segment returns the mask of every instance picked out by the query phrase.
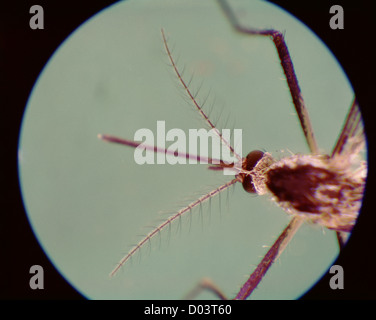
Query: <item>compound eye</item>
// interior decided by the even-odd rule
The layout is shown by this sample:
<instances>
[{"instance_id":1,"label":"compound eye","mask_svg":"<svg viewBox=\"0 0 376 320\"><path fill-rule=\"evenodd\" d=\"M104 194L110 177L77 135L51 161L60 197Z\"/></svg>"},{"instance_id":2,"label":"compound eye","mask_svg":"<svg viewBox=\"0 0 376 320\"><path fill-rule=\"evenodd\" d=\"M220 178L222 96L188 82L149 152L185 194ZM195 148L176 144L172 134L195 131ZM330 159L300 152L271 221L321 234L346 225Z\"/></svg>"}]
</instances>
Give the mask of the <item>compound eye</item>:
<instances>
[{"instance_id":1,"label":"compound eye","mask_svg":"<svg viewBox=\"0 0 376 320\"><path fill-rule=\"evenodd\" d=\"M264 154L265 153L259 150L253 150L255 151L251 151L247 156L244 163L243 164L243 169L250 171L255 167L259 160L263 157Z\"/></svg>"},{"instance_id":2,"label":"compound eye","mask_svg":"<svg viewBox=\"0 0 376 320\"><path fill-rule=\"evenodd\" d=\"M263 157L264 153L264 152L257 150L253 150L255 151L250 152L245 159L242 166L244 170L251 171L261 159ZM252 176L250 175L243 174L243 180L242 184L245 191L251 193L256 193L256 189L255 188L252 180Z\"/></svg>"},{"instance_id":3,"label":"compound eye","mask_svg":"<svg viewBox=\"0 0 376 320\"><path fill-rule=\"evenodd\" d=\"M252 180L252 176L248 175L243 178L243 180L242 185L244 190L249 193L256 193L256 189L255 188Z\"/></svg>"}]
</instances>

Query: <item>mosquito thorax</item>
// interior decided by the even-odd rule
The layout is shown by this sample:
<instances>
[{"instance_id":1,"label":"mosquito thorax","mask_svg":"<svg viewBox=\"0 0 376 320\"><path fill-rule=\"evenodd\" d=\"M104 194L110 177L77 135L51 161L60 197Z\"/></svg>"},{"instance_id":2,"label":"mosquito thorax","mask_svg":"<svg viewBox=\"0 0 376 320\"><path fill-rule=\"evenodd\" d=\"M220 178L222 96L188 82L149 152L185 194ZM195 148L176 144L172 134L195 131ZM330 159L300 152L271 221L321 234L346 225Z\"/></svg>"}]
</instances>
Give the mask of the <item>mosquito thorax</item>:
<instances>
[{"instance_id":1,"label":"mosquito thorax","mask_svg":"<svg viewBox=\"0 0 376 320\"><path fill-rule=\"evenodd\" d=\"M252 151L243 159L242 168L245 172L240 173L239 176L242 182L243 187L246 192L253 193L257 193L255 186L253 182L253 176L248 172L253 171L259 161L263 158L264 154L265 153L259 150L255 150L253 151Z\"/></svg>"},{"instance_id":2,"label":"mosquito thorax","mask_svg":"<svg viewBox=\"0 0 376 320\"><path fill-rule=\"evenodd\" d=\"M290 157L282 159L274 163L265 174L266 178L264 182L267 188L272 194L275 200L287 213L294 214L298 214L304 216L313 222L320 224L330 229L341 231L350 232L355 222L360 209L361 201L364 190L366 171L360 167L357 176L352 170L344 169L340 159L317 155L295 155Z\"/></svg>"}]
</instances>

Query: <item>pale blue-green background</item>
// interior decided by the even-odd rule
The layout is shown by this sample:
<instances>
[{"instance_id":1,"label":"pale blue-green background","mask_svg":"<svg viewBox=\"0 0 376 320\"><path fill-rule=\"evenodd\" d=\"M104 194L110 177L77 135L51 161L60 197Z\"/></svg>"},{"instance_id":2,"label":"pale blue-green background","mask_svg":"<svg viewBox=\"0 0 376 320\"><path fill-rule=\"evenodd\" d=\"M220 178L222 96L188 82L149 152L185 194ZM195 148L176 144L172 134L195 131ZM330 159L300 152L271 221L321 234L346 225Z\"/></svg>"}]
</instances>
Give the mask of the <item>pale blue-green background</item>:
<instances>
[{"instance_id":1,"label":"pale blue-green background","mask_svg":"<svg viewBox=\"0 0 376 320\"><path fill-rule=\"evenodd\" d=\"M186 130L200 127L202 123L198 115L188 103L164 52L160 30L164 27L180 69L184 67L187 79L193 74L192 91L203 83L199 96L203 100L210 89L207 107L214 106L210 116L223 124L229 114L228 128L243 128L243 153L262 148L279 157L284 154L308 151L295 113L274 45L270 39L240 35L234 32L215 1L189 0L132 0L119 3L99 13L75 31L59 48L43 70L31 94L24 117L19 148L19 167L23 196L31 225L42 247L58 270L75 288L88 298L145 299L181 299L202 277L209 277L231 298L268 249L290 218L266 197L255 197L245 193L239 184L233 192L223 194L220 214L217 198L200 211L194 209L191 221L182 218L181 223L152 241L151 248L146 247L111 280L107 275L130 247L140 239L137 235L148 233L148 226L158 224L158 211L172 212L229 179L217 172L207 170L205 165L158 165L140 166L134 163L133 149L105 143L97 139L97 133L106 133L132 139L136 130L143 128L156 130L156 120L166 120L166 129L179 128ZM284 31L320 147L326 152L331 151L353 96L352 89L339 65L329 51L304 25L276 7L262 1L229 1L244 25L262 28L273 28ZM335 234L318 226L304 226L281 257L275 264L254 294L253 299L290 299L299 297L315 283L332 263L337 254ZM212 294L206 293L199 298L213 298Z\"/></svg>"}]
</instances>

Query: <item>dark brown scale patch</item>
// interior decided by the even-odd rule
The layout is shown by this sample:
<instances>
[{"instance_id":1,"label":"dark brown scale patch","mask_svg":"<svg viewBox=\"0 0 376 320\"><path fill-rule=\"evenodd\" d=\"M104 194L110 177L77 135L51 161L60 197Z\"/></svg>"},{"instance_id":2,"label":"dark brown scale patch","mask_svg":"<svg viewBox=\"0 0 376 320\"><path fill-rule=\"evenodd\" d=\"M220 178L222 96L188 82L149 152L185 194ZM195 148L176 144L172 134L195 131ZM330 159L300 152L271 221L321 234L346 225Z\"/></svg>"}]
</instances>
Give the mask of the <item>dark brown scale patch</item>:
<instances>
[{"instance_id":1,"label":"dark brown scale patch","mask_svg":"<svg viewBox=\"0 0 376 320\"><path fill-rule=\"evenodd\" d=\"M243 163L242 167L244 170L251 171L261 159L263 157L264 153L264 152L258 150L254 150L249 153L245 159ZM256 193L255 187L254 187L253 183L252 178L250 175L240 174L240 175L243 179L242 184L245 191L251 193Z\"/></svg>"},{"instance_id":2,"label":"dark brown scale patch","mask_svg":"<svg viewBox=\"0 0 376 320\"><path fill-rule=\"evenodd\" d=\"M315 214L320 212L324 204L315 199L315 190L321 185L334 185L338 184L335 173L329 171L322 168L318 168L308 164L293 168L286 166L279 167L268 171L266 184L269 190L277 197L279 201L286 201L290 202L292 207L299 211L311 213ZM338 199L339 193L337 192L326 190L326 192L330 192L332 197Z\"/></svg>"}]
</instances>

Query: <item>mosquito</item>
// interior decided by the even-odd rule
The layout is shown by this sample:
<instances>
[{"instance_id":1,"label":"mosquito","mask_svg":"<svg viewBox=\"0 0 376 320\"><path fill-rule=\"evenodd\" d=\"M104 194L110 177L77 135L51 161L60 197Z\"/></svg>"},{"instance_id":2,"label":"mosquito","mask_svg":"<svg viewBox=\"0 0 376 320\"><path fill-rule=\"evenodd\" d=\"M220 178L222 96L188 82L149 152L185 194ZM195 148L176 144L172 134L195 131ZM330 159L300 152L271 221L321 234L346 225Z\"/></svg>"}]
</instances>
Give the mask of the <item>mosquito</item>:
<instances>
[{"instance_id":1,"label":"mosquito","mask_svg":"<svg viewBox=\"0 0 376 320\"><path fill-rule=\"evenodd\" d=\"M193 209L237 183L241 183L246 192L260 195L267 194L291 217L290 221L233 299L242 300L247 299L257 287L271 266L282 253L301 225L305 222L315 223L336 232L340 250L344 245L356 222L362 202L367 172L367 162L361 158L361 152L365 147L365 138L359 106L356 98L354 98L336 143L330 155L320 153L288 49L282 32L272 29L255 29L242 27L231 9L224 0L217 1L233 28L243 34L270 38L275 45L298 118L311 154L297 154L277 160L270 153L257 150L252 151L244 158L237 154L232 146L222 135L203 110L177 67L168 45L164 30L162 29L163 44L172 67L187 96L209 127L214 130L220 140L236 158L236 162L228 163L218 159L205 159L209 165L207 169L219 171L226 169L234 171L234 178L226 183L203 195L171 216L150 232L122 258L109 276L115 275L123 265L153 238L163 230ZM137 148L141 143L108 135L97 135L101 140ZM188 158L195 158L200 161L200 157L186 153L177 155L166 149L157 147L144 145L146 150ZM226 298L215 285L208 281L202 281L199 287L210 290L223 299Z\"/></svg>"}]
</instances>

